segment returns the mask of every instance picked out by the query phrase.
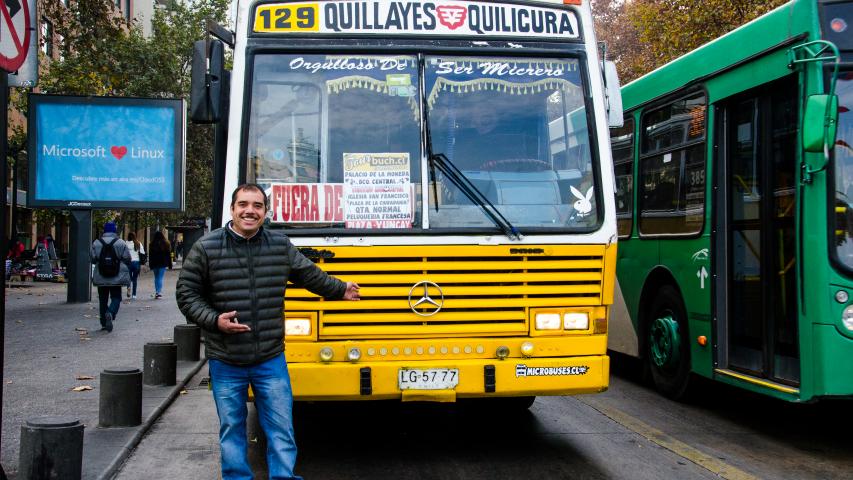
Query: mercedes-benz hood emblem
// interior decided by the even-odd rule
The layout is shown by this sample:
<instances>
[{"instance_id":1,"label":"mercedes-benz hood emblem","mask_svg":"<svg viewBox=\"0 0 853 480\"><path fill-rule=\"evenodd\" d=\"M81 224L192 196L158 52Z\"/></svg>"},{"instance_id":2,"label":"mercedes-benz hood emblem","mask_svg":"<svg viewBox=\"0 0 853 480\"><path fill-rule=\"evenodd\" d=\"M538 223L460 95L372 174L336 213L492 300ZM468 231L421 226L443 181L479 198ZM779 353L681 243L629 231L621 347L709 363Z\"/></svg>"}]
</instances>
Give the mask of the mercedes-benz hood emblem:
<instances>
[{"instance_id":1,"label":"mercedes-benz hood emblem","mask_svg":"<svg viewBox=\"0 0 853 480\"><path fill-rule=\"evenodd\" d=\"M414 313L420 316L432 316L439 312L443 306L444 300L443 291L436 283L428 281L422 281L415 284L411 289L408 298L408 302L410 307ZM437 294L436 299L430 295L431 287ZM426 311L422 311L418 309L426 309ZM417 295L421 295L418 299Z\"/></svg>"}]
</instances>

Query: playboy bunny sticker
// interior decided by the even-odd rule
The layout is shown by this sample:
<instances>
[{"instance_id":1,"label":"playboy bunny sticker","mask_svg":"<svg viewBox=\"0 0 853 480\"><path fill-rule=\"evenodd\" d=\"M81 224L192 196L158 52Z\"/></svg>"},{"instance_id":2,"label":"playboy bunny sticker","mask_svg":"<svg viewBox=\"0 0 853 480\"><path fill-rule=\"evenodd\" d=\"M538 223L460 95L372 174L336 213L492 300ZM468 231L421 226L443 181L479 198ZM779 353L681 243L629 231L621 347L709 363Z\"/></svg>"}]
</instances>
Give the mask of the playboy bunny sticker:
<instances>
[{"instance_id":1,"label":"playboy bunny sticker","mask_svg":"<svg viewBox=\"0 0 853 480\"><path fill-rule=\"evenodd\" d=\"M570 186L571 192L577 199L573 205L576 212L576 218L583 218L587 216L591 213L592 209L591 201L593 193L593 187L589 188L585 195L574 186Z\"/></svg>"}]
</instances>

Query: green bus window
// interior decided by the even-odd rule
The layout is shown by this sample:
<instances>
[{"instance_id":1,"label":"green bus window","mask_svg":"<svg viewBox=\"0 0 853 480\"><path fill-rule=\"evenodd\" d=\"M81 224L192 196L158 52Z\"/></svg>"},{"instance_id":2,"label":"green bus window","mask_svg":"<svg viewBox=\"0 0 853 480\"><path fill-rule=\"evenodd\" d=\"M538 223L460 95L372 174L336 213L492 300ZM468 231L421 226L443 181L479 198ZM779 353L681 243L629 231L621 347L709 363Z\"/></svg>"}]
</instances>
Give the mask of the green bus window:
<instances>
[{"instance_id":1,"label":"green bus window","mask_svg":"<svg viewBox=\"0 0 853 480\"><path fill-rule=\"evenodd\" d=\"M638 223L640 232L645 235L688 235L700 233L703 225L705 197L705 136L707 108L704 95L700 93L676 101L651 111L644 116L642 124L642 153L639 168L639 189L640 213Z\"/></svg>"},{"instance_id":2,"label":"green bus window","mask_svg":"<svg viewBox=\"0 0 853 480\"><path fill-rule=\"evenodd\" d=\"M616 189L616 208L618 237L629 237L632 229L633 196L634 130L634 118L626 118L622 127L609 130L614 166Z\"/></svg>"},{"instance_id":3,"label":"green bus window","mask_svg":"<svg viewBox=\"0 0 853 480\"><path fill-rule=\"evenodd\" d=\"M834 234L837 257L840 262L849 269L853 269L853 112L853 72L842 72L837 85L837 93L839 97L839 112L837 137L834 152L835 195L834 210Z\"/></svg>"}]
</instances>

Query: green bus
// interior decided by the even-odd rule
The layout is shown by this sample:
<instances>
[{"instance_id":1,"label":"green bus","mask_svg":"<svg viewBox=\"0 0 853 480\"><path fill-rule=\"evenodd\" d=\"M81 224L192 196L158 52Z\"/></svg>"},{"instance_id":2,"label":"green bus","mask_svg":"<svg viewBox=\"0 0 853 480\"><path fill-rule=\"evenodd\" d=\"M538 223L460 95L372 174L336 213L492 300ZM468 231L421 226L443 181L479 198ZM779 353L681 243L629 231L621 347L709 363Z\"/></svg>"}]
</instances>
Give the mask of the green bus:
<instances>
[{"instance_id":1,"label":"green bus","mask_svg":"<svg viewBox=\"0 0 853 480\"><path fill-rule=\"evenodd\" d=\"M611 316L608 349L644 359L656 387L668 397L680 398L696 375L789 401L802 402L824 397L853 397L853 148L853 25L853 1L794 0L623 87L624 127L611 130L616 184L616 206L619 238L616 299Z\"/></svg>"}]
</instances>

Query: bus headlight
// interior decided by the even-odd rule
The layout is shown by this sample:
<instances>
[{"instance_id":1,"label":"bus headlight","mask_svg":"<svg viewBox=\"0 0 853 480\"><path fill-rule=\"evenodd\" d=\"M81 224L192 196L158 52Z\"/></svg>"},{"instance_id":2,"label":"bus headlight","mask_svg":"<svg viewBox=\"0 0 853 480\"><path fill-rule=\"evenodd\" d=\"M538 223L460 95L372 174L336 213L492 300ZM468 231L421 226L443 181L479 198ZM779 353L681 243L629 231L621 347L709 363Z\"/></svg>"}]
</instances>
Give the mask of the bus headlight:
<instances>
[{"instance_id":1,"label":"bus headlight","mask_svg":"<svg viewBox=\"0 0 853 480\"><path fill-rule=\"evenodd\" d=\"M285 319L285 336L307 336L311 334L311 322L309 319L299 318L293 318L289 319Z\"/></svg>"},{"instance_id":2,"label":"bus headlight","mask_svg":"<svg viewBox=\"0 0 853 480\"><path fill-rule=\"evenodd\" d=\"M535 326L537 330L557 330L561 328L561 319L559 313L536 313L535 318Z\"/></svg>"},{"instance_id":3,"label":"bus headlight","mask_svg":"<svg viewBox=\"0 0 853 480\"><path fill-rule=\"evenodd\" d=\"M849 305L844 309L842 317L842 322L847 330L853 331L853 305Z\"/></svg>"},{"instance_id":4,"label":"bus headlight","mask_svg":"<svg viewBox=\"0 0 853 480\"><path fill-rule=\"evenodd\" d=\"M520 350L523 356L525 357L529 357L533 355L535 349L533 343L529 342L525 342L521 344Z\"/></svg>"},{"instance_id":5,"label":"bus headlight","mask_svg":"<svg viewBox=\"0 0 853 480\"><path fill-rule=\"evenodd\" d=\"M564 314L564 328L567 330L587 330L589 327L589 314L586 312L569 312Z\"/></svg>"}]
</instances>

